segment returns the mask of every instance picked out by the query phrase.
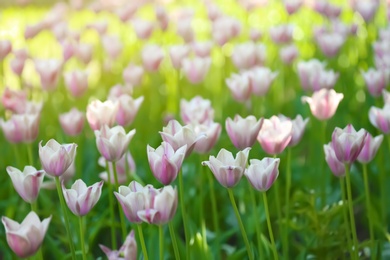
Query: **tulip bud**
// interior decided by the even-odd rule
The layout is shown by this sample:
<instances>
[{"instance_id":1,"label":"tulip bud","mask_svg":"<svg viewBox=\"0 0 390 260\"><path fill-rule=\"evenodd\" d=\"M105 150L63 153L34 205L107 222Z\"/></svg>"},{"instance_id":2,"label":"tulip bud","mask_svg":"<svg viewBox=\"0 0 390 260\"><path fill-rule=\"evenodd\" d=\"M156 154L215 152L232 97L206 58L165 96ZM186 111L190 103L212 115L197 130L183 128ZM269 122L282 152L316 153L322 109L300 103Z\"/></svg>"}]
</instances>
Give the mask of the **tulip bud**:
<instances>
[{"instance_id":1,"label":"tulip bud","mask_svg":"<svg viewBox=\"0 0 390 260\"><path fill-rule=\"evenodd\" d=\"M253 116L251 115L243 119L240 115L235 115L234 120L227 118L225 122L225 127L229 137L235 147L241 150L247 147L252 147L255 142L263 123L263 117L258 120Z\"/></svg>"},{"instance_id":2,"label":"tulip bud","mask_svg":"<svg viewBox=\"0 0 390 260\"><path fill-rule=\"evenodd\" d=\"M11 178L13 185L15 189L22 198L22 199L28 203L32 203L36 200L39 193L44 176L44 170L37 170L32 166L25 166L23 172L16 168L9 166L6 169L8 173Z\"/></svg>"},{"instance_id":3,"label":"tulip bud","mask_svg":"<svg viewBox=\"0 0 390 260\"><path fill-rule=\"evenodd\" d=\"M253 159L250 160L250 165L244 173L247 178L253 187L257 190L264 192L268 190L276 180L279 174L278 166L279 168L280 158L270 158L266 157L261 160Z\"/></svg>"},{"instance_id":4,"label":"tulip bud","mask_svg":"<svg viewBox=\"0 0 390 260\"><path fill-rule=\"evenodd\" d=\"M257 139L261 146L265 152L272 155L279 154L283 151L290 142L292 135L292 121L281 121L279 117L273 116L269 119L264 119L263 124L258 134Z\"/></svg>"}]
</instances>

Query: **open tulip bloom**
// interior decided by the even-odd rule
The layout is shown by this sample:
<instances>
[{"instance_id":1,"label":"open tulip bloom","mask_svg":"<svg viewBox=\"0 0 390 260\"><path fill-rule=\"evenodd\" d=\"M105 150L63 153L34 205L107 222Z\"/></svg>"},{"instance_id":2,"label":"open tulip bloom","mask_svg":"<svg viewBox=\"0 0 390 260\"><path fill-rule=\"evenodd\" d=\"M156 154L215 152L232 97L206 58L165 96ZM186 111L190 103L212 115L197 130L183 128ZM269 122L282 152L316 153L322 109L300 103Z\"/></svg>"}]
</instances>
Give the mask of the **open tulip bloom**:
<instances>
[{"instance_id":1,"label":"open tulip bloom","mask_svg":"<svg viewBox=\"0 0 390 260\"><path fill-rule=\"evenodd\" d=\"M25 201L29 203L33 203L36 199L39 193L41 185L43 181L44 175L44 170L37 170L32 166L26 166L22 172L16 168L9 166L6 169L11 179L15 189L18 193L23 199Z\"/></svg>"},{"instance_id":2,"label":"open tulip bloom","mask_svg":"<svg viewBox=\"0 0 390 260\"><path fill-rule=\"evenodd\" d=\"M279 168L280 158L265 158L261 160L255 159L250 159L250 165L244 173L253 187L257 190L262 191L266 191L270 188L277 178L279 174L278 166Z\"/></svg>"}]
</instances>

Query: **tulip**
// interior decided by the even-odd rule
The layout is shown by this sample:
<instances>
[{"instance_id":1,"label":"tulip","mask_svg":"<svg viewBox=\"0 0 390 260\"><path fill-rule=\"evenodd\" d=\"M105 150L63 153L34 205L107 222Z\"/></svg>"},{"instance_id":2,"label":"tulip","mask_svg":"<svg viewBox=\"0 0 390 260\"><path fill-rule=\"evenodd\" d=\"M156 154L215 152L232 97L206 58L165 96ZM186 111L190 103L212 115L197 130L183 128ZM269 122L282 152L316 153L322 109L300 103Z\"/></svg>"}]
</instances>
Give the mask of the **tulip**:
<instances>
[{"instance_id":1,"label":"tulip","mask_svg":"<svg viewBox=\"0 0 390 260\"><path fill-rule=\"evenodd\" d=\"M208 153L214 146L218 139L221 133L221 125L218 123L214 123L216 122L209 121L209 122L202 124L192 124L192 127L197 135L205 134L206 137L196 142L194 149L195 152L202 154Z\"/></svg>"},{"instance_id":2,"label":"tulip","mask_svg":"<svg viewBox=\"0 0 390 260\"><path fill-rule=\"evenodd\" d=\"M104 35L106 33L108 25L108 22L106 21L97 21L93 23L87 25L86 28L91 29L93 29L98 32L100 36Z\"/></svg>"},{"instance_id":3,"label":"tulip","mask_svg":"<svg viewBox=\"0 0 390 260\"><path fill-rule=\"evenodd\" d=\"M290 15L296 12L300 9L303 4L303 1L301 0L284 0L284 5L287 12Z\"/></svg>"},{"instance_id":4,"label":"tulip","mask_svg":"<svg viewBox=\"0 0 390 260\"><path fill-rule=\"evenodd\" d=\"M92 130L99 130L103 125L107 125L110 127L114 125L118 108L118 103L110 100L104 101L106 102L102 102L99 100L94 100L87 106L87 110L86 114L87 120Z\"/></svg>"},{"instance_id":5,"label":"tulip","mask_svg":"<svg viewBox=\"0 0 390 260\"><path fill-rule=\"evenodd\" d=\"M214 111L211 105L211 101L207 99L203 99L201 96L197 96L188 101L184 99L183 98L180 102L180 112L181 118L185 124L194 123L201 124L206 123L213 120L214 118Z\"/></svg>"},{"instance_id":6,"label":"tulip","mask_svg":"<svg viewBox=\"0 0 390 260\"><path fill-rule=\"evenodd\" d=\"M69 72L65 74L64 75L65 83L72 96L76 97L80 97L84 94L88 87L88 73L84 71L78 70L74 70L76 71Z\"/></svg>"},{"instance_id":7,"label":"tulip","mask_svg":"<svg viewBox=\"0 0 390 260\"><path fill-rule=\"evenodd\" d=\"M85 183L79 178L71 187L70 189L67 189L62 181L62 189L64 197L69 209L77 216L83 216L89 213L90 210L95 206L99 199L101 195L102 185L103 185L103 181L96 183L91 186L87 187Z\"/></svg>"},{"instance_id":8,"label":"tulip","mask_svg":"<svg viewBox=\"0 0 390 260\"><path fill-rule=\"evenodd\" d=\"M196 144L196 142L207 137L204 133L197 135L190 125L181 126L179 122L175 120L170 120L167 126L163 127L163 131L159 132L163 140L163 141L167 142L171 145L174 150L176 150L185 145L187 145L186 156L187 158L191 154Z\"/></svg>"},{"instance_id":9,"label":"tulip","mask_svg":"<svg viewBox=\"0 0 390 260\"><path fill-rule=\"evenodd\" d=\"M59 177L60 183L67 183L74 177L76 169L75 166L75 161L72 162L72 163L66 171L60 176ZM43 182L41 186L41 188L45 189L49 189L51 190L56 188L56 186L55 177L49 175L45 175L49 180Z\"/></svg>"},{"instance_id":10,"label":"tulip","mask_svg":"<svg viewBox=\"0 0 390 260\"><path fill-rule=\"evenodd\" d=\"M6 169L12 181L13 185L15 189L22 198L22 199L28 203L32 203L36 200L39 193L44 176L44 170L37 170L32 166L25 166L23 172L16 168L9 166Z\"/></svg>"},{"instance_id":11,"label":"tulip","mask_svg":"<svg viewBox=\"0 0 390 260\"><path fill-rule=\"evenodd\" d=\"M119 125L123 126L127 126L131 124L133 121L144 99L144 97L142 96L134 100L131 96L124 94L125 95L121 95L118 99L118 110L116 116L116 121Z\"/></svg>"},{"instance_id":12,"label":"tulip","mask_svg":"<svg viewBox=\"0 0 390 260\"><path fill-rule=\"evenodd\" d=\"M356 1L358 0L352 0L351 3L351 7L362 16L366 23L371 21L376 13L379 6L379 1L375 0L371 1L365 0Z\"/></svg>"},{"instance_id":13,"label":"tulip","mask_svg":"<svg viewBox=\"0 0 390 260\"><path fill-rule=\"evenodd\" d=\"M126 22L137 12L139 4L134 2L129 2L122 5L118 6L115 11L115 13L119 18L121 21L125 23Z\"/></svg>"},{"instance_id":14,"label":"tulip","mask_svg":"<svg viewBox=\"0 0 390 260\"><path fill-rule=\"evenodd\" d=\"M61 43L63 54L63 58L64 62L68 61L74 54L75 56L77 46L75 42L71 40L67 39L66 40L62 40Z\"/></svg>"},{"instance_id":15,"label":"tulip","mask_svg":"<svg viewBox=\"0 0 390 260\"><path fill-rule=\"evenodd\" d=\"M149 164L153 174L159 182L160 182L164 185L168 185L176 179L177 175L180 170L186 153L187 145L181 147L175 151L170 144L166 142L162 142L162 144L158 148L154 149L148 145L147 148L147 152Z\"/></svg>"},{"instance_id":16,"label":"tulip","mask_svg":"<svg viewBox=\"0 0 390 260\"><path fill-rule=\"evenodd\" d=\"M144 72L144 70L142 66L137 66L130 63L123 71L122 75L125 82L134 86L138 86L141 85L142 79Z\"/></svg>"},{"instance_id":17,"label":"tulip","mask_svg":"<svg viewBox=\"0 0 390 260\"><path fill-rule=\"evenodd\" d=\"M249 100L252 90L248 73L244 73L246 74L233 74L227 79L226 80L227 87L229 88L232 93L234 99L239 102L244 102L248 100Z\"/></svg>"},{"instance_id":18,"label":"tulip","mask_svg":"<svg viewBox=\"0 0 390 260\"><path fill-rule=\"evenodd\" d=\"M134 172L136 167L135 164L134 160L130 152L128 151L129 152L125 153L123 157L118 160L115 164L118 180L118 184L128 183L127 182L128 177L126 171L129 170L130 172ZM106 182L108 182L110 176L110 183L115 184L115 178L112 174L108 175L109 174L105 171L99 174L99 178ZM104 157L100 157L98 161L98 163L101 167L106 168L106 163L107 163ZM113 173L113 167L112 163L108 162L109 164L109 171Z\"/></svg>"},{"instance_id":19,"label":"tulip","mask_svg":"<svg viewBox=\"0 0 390 260\"><path fill-rule=\"evenodd\" d=\"M49 224L51 220L51 216L45 219L41 222L39 218L35 212L31 211L20 224L13 220L3 216L2 218L2 222L5 228L5 231L8 244L10 247L18 257L23 258L29 257L34 255L38 250L42 243L47 230Z\"/></svg>"},{"instance_id":20,"label":"tulip","mask_svg":"<svg viewBox=\"0 0 390 260\"><path fill-rule=\"evenodd\" d=\"M306 96L302 97L302 102L305 103L305 102L309 104L312 113L317 119L322 120L326 120L332 117L335 113L338 106L340 102L344 97L342 93L337 93L332 89L322 89L315 92L311 98Z\"/></svg>"},{"instance_id":21,"label":"tulip","mask_svg":"<svg viewBox=\"0 0 390 260\"><path fill-rule=\"evenodd\" d=\"M331 143L327 144L324 145L325 159L333 174L337 177L344 177L345 175L345 165L337 159L336 155L335 154L333 146L331 141Z\"/></svg>"},{"instance_id":22,"label":"tulip","mask_svg":"<svg viewBox=\"0 0 390 260\"><path fill-rule=\"evenodd\" d=\"M222 12L218 6L212 3L207 3L206 7L207 9L207 15L209 19L209 20L214 21L220 17L222 17Z\"/></svg>"},{"instance_id":23,"label":"tulip","mask_svg":"<svg viewBox=\"0 0 390 260\"><path fill-rule=\"evenodd\" d=\"M281 25L275 26L270 28L269 32L272 39L276 44L285 44L291 42L292 38L293 30L293 26L290 24L286 24L288 25Z\"/></svg>"},{"instance_id":24,"label":"tulip","mask_svg":"<svg viewBox=\"0 0 390 260\"><path fill-rule=\"evenodd\" d=\"M12 70L16 75L20 76L22 73L24 68L25 62L28 58L29 57L28 53L26 49L20 49L14 51L15 58L14 59L10 61L10 66Z\"/></svg>"},{"instance_id":25,"label":"tulip","mask_svg":"<svg viewBox=\"0 0 390 260\"><path fill-rule=\"evenodd\" d=\"M247 147L252 147L255 142L263 123L263 117L258 120L253 116L251 115L243 119L240 115L235 115L234 120L227 118L225 122L225 127L229 137L235 147L241 150Z\"/></svg>"},{"instance_id":26,"label":"tulip","mask_svg":"<svg viewBox=\"0 0 390 260\"><path fill-rule=\"evenodd\" d=\"M288 65L292 63L297 57L299 53L297 48L294 44L290 44L280 49L280 54L279 52L280 57L283 62L283 63Z\"/></svg>"},{"instance_id":27,"label":"tulip","mask_svg":"<svg viewBox=\"0 0 390 260\"><path fill-rule=\"evenodd\" d=\"M119 37L115 35L105 35L101 37L102 43L102 44L105 51L110 57L112 59L116 59L121 53L123 49L123 45Z\"/></svg>"},{"instance_id":28,"label":"tulip","mask_svg":"<svg viewBox=\"0 0 390 260\"><path fill-rule=\"evenodd\" d=\"M351 124L349 124L343 129L336 127L332 135L332 143L335 154L338 160L344 163L352 163L355 161L362 150L365 143L366 135L367 137L367 132L363 129L361 129L357 132Z\"/></svg>"},{"instance_id":29,"label":"tulip","mask_svg":"<svg viewBox=\"0 0 390 260\"><path fill-rule=\"evenodd\" d=\"M65 172L71 165L74 161L75 158L77 145L75 143L69 144L59 144L55 139L50 139L46 144L46 145L42 147L42 140L39 144L39 155L42 166L46 173L54 177L58 177L64 174Z\"/></svg>"},{"instance_id":30,"label":"tulip","mask_svg":"<svg viewBox=\"0 0 390 260\"><path fill-rule=\"evenodd\" d=\"M324 55L328 57L332 57L336 56L345 41L345 37L342 35L338 33L322 33L316 37L316 40L321 50L324 54Z\"/></svg>"},{"instance_id":31,"label":"tulip","mask_svg":"<svg viewBox=\"0 0 390 260\"><path fill-rule=\"evenodd\" d=\"M310 88L313 88L312 85L313 78L317 77L318 73L323 70L325 69L325 65L319 61L315 59L314 59L304 62L299 62L298 65L298 72L302 88L305 90L310 90Z\"/></svg>"},{"instance_id":32,"label":"tulip","mask_svg":"<svg viewBox=\"0 0 390 260\"><path fill-rule=\"evenodd\" d=\"M45 25L41 22L38 22L40 23L30 25L26 25L24 33L24 37L27 41L27 39L31 39L33 38L43 30Z\"/></svg>"},{"instance_id":33,"label":"tulip","mask_svg":"<svg viewBox=\"0 0 390 260\"><path fill-rule=\"evenodd\" d=\"M166 10L163 6L156 6L155 9L156 20L158 21L158 24L161 30L165 31L168 27L169 23L169 18L168 14Z\"/></svg>"},{"instance_id":34,"label":"tulip","mask_svg":"<svg viewBox=\"0 0 390 260\"><path fill-rule=\"evenodd\" d=\"M26 101L27 103L27 94L25 91L21 90L13 90L7 87L6 87L2 95L1 100L2 104L4 108L10 110L15 113L20 113L24 110L25 104Z\"/></svg>"},{"instance_id":35,"label":"tulip","mask_svg":"<svg viewBox=\"0 0 390 260\"><path fill-rule=\"evenodd\" d=\"M144 67L147 71L154 72L158 70L161 63L164 57L164 53L162 49L157 45L146 45L143 49L141 54Z\"/></svg>"},{"instance_id":36,"label":"tulip","mask_svg":"<svg viewBox=\"0 0 390 260\"><path fill-rule=\"evenodd\" d=\"M221 16L214 21L212 25L212 36L214 41L221 46L222 46L226 43L231 39L239 35L241 31L241 23L237 20L231 17L227 16Z\"/></svg>"},{"instance_id":37,"label":"tulip","mask_svg":"<svg viewBox=\"0 0 390 260\"><path fill-rule=\"evenodd\" d=\"M235 46L233 50L232 56L232 60L234 64L237 68L241 70L245 69L249 69L253 67L262 65L265 61L266 57L266 49L265 45L261 44L256 44L252 42L245 42L247 43L240 44Z\"/></svg>"},{"instance_id":38,"label":"tulip","mask_svg":"<svg viewBox=\"0 0 390 260\"><path fill-rule=\"evenodd\" d=\"M254 42L259 41L257 40L261 39L262 35L262 32L259 30L255 28L251 28L250 31L250 39Z\"/></svg>"},{"instance_id":39,"label":"tulip","mask_svg":"<svg viewBox=\"0 0 390 260\"><path fill-rule=\"evenodd\" d=\"M62 67L62 61L51 59L47 60L35 60L35 68L37 72L40 76L42 87L45 91L50 91L54 90L57 86L57 85Z\"/></svg>"},{"instance_id":40,"label":"tulip","mask_svg":"<svg viewBox=\"0 0 390 260\"><path fill-rule=\"evenodd\" d=\"M194 35L194 31L192 27L192 19L187 17L181 20L177 24L177 34L183 38L184 42L189 43L193 41L194 41L195 36Z\"/></svg>"},{"instance_id":41,"label":"tulip","mask_svg":"<svg viewBox=\"0 0 390 260\"><path fill-rule=\"evenodd\" d=\"M374 138L370 133L367 133L367 135L365 139L363 147L357 158L358 161L362 163L367 163L373 160L383 140L383 135L379 135Z\"/></svg>"},{"instance_id":42,"label":"tulip","mask_svg":"<svg viewBox=\"0 0 390 260\"><path fill-rule=\"evenodd\" d=\"M198 57L203 57L201 58L209 57L211 52L212 46L213 48L213 43L210 41L205 41L203 42L194 42L191 44L193 52Z\"/></svg>"},{"instance_id":43,"label":"tulip","mask_svg":"<svg viewBox=\"0 0 390 260\"><path fill-rule=\"evenodd\" d=\"M185 45L173 45L175 46L171 46L169 50L169 54L171 59L172 66L176 69L182 68L181 67L183 59L187 57L190 51L189 46Z\"/></svg>"},{"instance_id":44,"label":"tulip","mask_svg":"<svg viewBox=\"0 0 390 260\"><path fill-rule=\"evenodd\" d=\"M369 111L369 119L372 125L373 125L381 131L386 134L390 133L390 104L386 103L382 109L375 107L371 107Z\"/></svg>"},{"instance_id":45,"label":"tulip","mask_svg":"<svg viewBox=\"0 0 390 260\"><path fill-rule=\"evenodd\" d=\"M389 81L389 73L384 70L376 70L371 68L366 72L361 72L370 94L375 97L379 97L382 93Z\"/></svg>"},{"instance_id":46,"label":"tulip","mask_svg":"<svg viewBox=\"0 0 390 260\"><path fill-rule=\"evenodd\" d=\"M197 84L203 81L207 74L210 68L211 63L211 59L207 57L205 58L196 57L192 59L186 58L185 58L182 63L182 69L188 80L193 84Z\"/></svg>"},{"instance_id":47,"label":"tulip","mask_svg":"<svg viewBox=\"0 0 390 260\"><path fill-rule=\"evenodd\" d=\"M264 119L263 124L258 134L257 139L264 151L268 153L273 155L281 153L286 147L289 144L292 137L292 121L284 121L280 120L277 116L273 116L269 119Z\"/></svg>"},{"instance_id":48,"label":"tulip","mask_svg":"<svg viewBox=\"0 0 390 260\"><path fill-rule=\"evenodd\" d=\"M0 124L3 130L5 136L8 141L12 143L32 143L36 139L38 135L39 125L39 114L13 114L9 120L5 122L0 118Z\"/></svg>"},{"instance_id":49,"label":"tulip","mask_svg":"<svg viewBox=\"0 0 390 260\"><path fill-rule=\"evenodd\" d=\"M254 95L259 96L264 96L268 91L272 83L277 76L279 72L272 72L269 68L263 67L256 67L244 73L245 74L249 77L249 82L251 91Z\"/></svg>"},{"instance_id":50,"label":"tulip","mask_svg":"<svg viewBox=\"0 0 390 260\"><path fill-rule=\"evenodd\" d=\"M250 159L250 165L244 173L247 178L253 187L257 190L264 192L268 190L272 185L278 177L279 173L278 166L279 168L280 158L270 158L266 157L261 160L255 159Z\"/></svg>"},{"instance_id":51,"label":"tulip","mask_svg":"<svg viewBox=\"0 0 390 260\"><path fill-rule=\"evenodd\" d=\"M22 110L17 112L20 114L29 114L27 115L37 114L39 118L43 107L43 102L36 102L26 101L24 105L24 109L22 106L21 108Z\"/></svg>"},{"instance_id":52,"label":"tulip","mask_svg":"<svg viewBox=\"0 0 390 260\"><path fill-rule=\"evenodd\" d=\"M87 64L91 61L93 53L93 46L90 44L83 43L79 43L79 44L76 49L76 54L75 52L76 57L80 60L85 64Z\"/></svg>"},{"instance_id":53,"label":"tulip","mask_svg":"<svg viewBox=\"0 0 390 260\"><path fill-rule=\"evenodd\" d=\"M84 121L85 117L83 112L80 111L76 108L72 108L69 112L65 113L59 115L59 120L62 128L65 133L66 134L70 136L76 136L80 134L81 133L84 126Z\"/></svg>"},{"instance_id":54,"label":"tulip","mask_svg":"<svg viewBox=\"0 0 390 260\"><path fill-rule=\"evenodd\" d=\"M249 153L251 148L248 147L243 150L238 152L235 159L231 153L225 149L221 149L216 157L212 156L209 157L209 161L203 161L202 164L204 166L208 166L218 181L223 187L228 188L234 187L239 181L244 173L246 166Z\"/></svg>"},{"instance_id":55,"label":"tulip","mask_svg":"<svg viewBox=\"0 0 390 260\"><path fill-rule=\"evenodd\" d=\"M134 231L131 231L127 236L123 244L120 248L119 250L111 250L103 245L98 244L101 249L106 255L108 259L109 260L130 260L137 259L137 246L135 238Z\"/></svg>"},{"instance_id":56,"label":"tulip","mask_svg":"<svg viewBox=\"0 0 390 260\"><path fill-rule=\"evenodd\" d=\"M292 123L292 136L289 144L287 145L291 147L294 146L299 143L300 139L301 140L304 133L305 128L309 120L307 117L304 121L301 115L297 115L295 119L292 120L289 118L285 117L282 115L278 117L283 121L290 120Z\"/></svg>"},{"instance_id":57,"label":"tulip","mask_svg":"<svg viewBox=\"0 0 390 260\"><path fill-rule=\"evenodd\" d=\"M12 51L12 45L10 41L8 40L0 40L0 62L4 60L7 55Z\"/></svg>"},{"instance_id":58,"label":"tulip","mask_svg":"<svg viewBox=\"0 0 390 260\"><path fill-rule=\"evenodd\" d=\"M138 38L141 39L145 40L149 38L151 35L153 31L154 27L153 23L149 21L140 19L134 19L132 22L133 28Z\"/></svg>"}]
</instances>

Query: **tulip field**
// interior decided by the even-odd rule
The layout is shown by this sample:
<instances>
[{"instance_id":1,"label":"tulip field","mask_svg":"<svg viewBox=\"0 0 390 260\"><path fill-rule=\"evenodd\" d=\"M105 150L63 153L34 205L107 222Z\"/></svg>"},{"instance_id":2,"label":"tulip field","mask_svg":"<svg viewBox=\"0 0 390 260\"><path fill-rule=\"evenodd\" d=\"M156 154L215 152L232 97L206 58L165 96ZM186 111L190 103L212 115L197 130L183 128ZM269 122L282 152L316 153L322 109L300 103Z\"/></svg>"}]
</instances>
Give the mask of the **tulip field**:
<instances>
[{"instance_id":1,"label":"tulip field","mask_svg":"<svg viewBox=\"0 0 390 260\"><path fill-rule=\"evenodd\" d=\"M230 259L390 259L390 91L390 1L382 0L315 1L305 0L133 0L70 0L61 2L40 0L0 1L0 186L0 259Z\"/></svg>"}]
</instances>

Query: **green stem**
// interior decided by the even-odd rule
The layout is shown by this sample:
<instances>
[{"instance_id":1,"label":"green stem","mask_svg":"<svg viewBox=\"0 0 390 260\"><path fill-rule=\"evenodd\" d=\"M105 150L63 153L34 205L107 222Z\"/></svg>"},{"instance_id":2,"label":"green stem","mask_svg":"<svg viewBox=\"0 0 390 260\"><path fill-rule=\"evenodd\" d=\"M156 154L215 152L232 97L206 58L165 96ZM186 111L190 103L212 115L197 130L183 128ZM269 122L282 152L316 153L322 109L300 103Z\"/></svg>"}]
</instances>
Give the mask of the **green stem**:
<instances>
[{"instance_id":1,"label":"green stem","mask_svg":"<svg viewBox=\"0 0 390 260\"><path fill-rule=\"evenodd\" d=\"M343 213L344 221L346 226L347 240L348 247L350 251L350 255L352 255L352 243L350 235L351 235L350 225L348 217L348 210L346 206L345 208L346 199L345 182L344 178L340 178L341 193L342 197L343 207Z\"/></svg>"},{"instance_id":2,"label":"green stem","mask_svg":"<svg viewBox=\"0 0 390 260\"><path fill-rule=\"evenodd\" d=\"M160 258L158 259L163 260L164 258L164 243L163 230L163 226L161 225L159 225L159 256Z\"/></svg>"},{"instance_id":3,"label":"green stem","mask_svg":"<svg viewBox=\"0 0 390 260\"><path fill-rule=\"evenodd\" d=\"M29 163L30 166L34 166L33 161L32 149L32 145L33 144L29 143L27 144L28 148L27 146L28 159Z\"/></svg>"},{"instance_id":4,"label":"green stem","mask_svg":"<svg viewBox=\"0 0 390 260\"><path fill-rule=\"evenodd\" d=\"M373 249L374 249L374 243L375 239L374 236L373 221L371 208L370 197L370 193L368 180L367 171L367 164L363 164L363 173L365 189L366 199L366 210L368 218L369 230L370 238L372 249ZM371 251L373 252L375 250L373 250Z\"/></svg>"},{"instance_id":5,"label":"green stem","mask_svg":"<svg viewBox=\"0 0 390 260\"><path fill-rule=\"evenodd\" d=\"M86 260L87 259L85 247L85 240L84 242L85 236L83 226L83 217L81 216L79 216L79 222L80 236L81 248L82 252L83 260Z\"/></svg>"},{"instance_id":6,"label":"green stem","mask_svg":"<svg viewBox=\"0 0 390 260\"><path fill-rule=\"evenodd\" d=\"M117 203L119 211L118 211L119 213L121 225L122 235L122 239L125 240L127 234L126 233L126 225L124 217L124 214L122 209L120 203ZM116 166L116 162L112 162L112 166L115 183L115 190L118 189L119 185L118 179Z\"/></svg>"},{"instance_id":7,"label":"green stem","mask_svg":"<svg viewBox=\"0 0 390 260\"><path fill-rule=\"evenodd\" d=\"M185 238L186 250L186 259L190 259L189 246L189 238L188 240L189 233L187 223L185 207L184 198L184 191L183 176L182 178L183 173L180 171L178 175L179 175L179 183L180 187L179 192L180 199L179 197L183 221Z\"/></svg>"},{"instance_id":8,"label":"green stem","mask_svg":"<svg viewBox=\"0 0 390 260\"><path fill-rule=\"evenodd\" d=\"M168 222L170 223L168 224L171 238L174 251L175 257L176 260L180 260L180 257L177 243L175 234L174 229L172 225L172 222Z\"/></svg>"},{"instance_id":9,"label":"green stem","mask_svg":"<svg viewBox=\"0 0 390 260\"><path fill-rule=\"evenodd\" d=\"M328 184L329 176L327 173L326 175L324 170L325 168L325 160L323 159L321 159L321 163L319 164L320 168L320 175L323 180L321 183L321 207L324 208L327 202L326 201L326 189ZM322 121L321 124L322 127L321 128L322 131L321 136L321 150L324 156L319 158L325 158L325 155L323 150L322 147L326 142L326 129L327 121Z\"/></svg>"},{"instance_id":10,"label":"green stem","mask_svg":"<svg viewBox=\"0 0 390 260\"><path fill-rule=\"evenodd\" d=\"M75 252L71 234L70 231L68 215L66 210L65 203L62 191L62 186L61 188L60 180L58 176L55 177L55 178L57 190L61 206L64 217L66 230L67 232L68 239L69 245L71 251L72 257L73 260L76 260Z\"/></svg>"},{"instance_id":11,"label":"green stem","mask_svg":"<svg viewBox=\"0 0 390 260\"><path fill-rule=\"evenodd\" d=\"M262 257L261 237L260 218L258 212L258 210L255 196L253 187L251 186L249 182L248 183L250 196L254 212L255 222L256 233L258 250L258 258L261 259Z\"/></svg>"},{"instance_id":12,"label":"green stem","mask_svg":"<svg viewBox=\"0 0 390 260\"><path fill-rule=\"evenodd\" d=\"M350 166L349 164L345 164L346 177L347 185L347 197L349 209L350 219L351 229L353 240L353 259L358 259L358 242L357 238L355 221L353 207L353 203L351 186L350 173Z\"/></svg>"},{"instance_id":13,"label":"green stem","mask_svg":"<svg viewBox=\"0 0 390 260\"><path fill-rule=\"evenodd\" d=\"M273 252L274 258L276 260L278 259L278 254L277 252L272 229L270 216L269 212L268 201L266 192L263 192L262 194L263 200L266 216L268 229Z\"/></svg>"},{"instance_id":14,"label":"green stem","mask_svg":"<svg viewBox=\"0 0 390 260\"><path fill-rule=\"evenodd\" d=\"M237 207L232 190L230 188L226 189L228 190L229 197L235 213L239 226L242 236L244 240L245 244L249 259L252 260L254 259L250 245L245 231L244 226L241 219L240 214Z\"/></svg>"},{"instance_id":15,"label":"green stem","mask_svg":"<svg viewBox=\"0 0 390 260\"><path fill-rule=\"evenodd\" d=\"M219 234L219 230L218 213L216 199L215 195L213 177L212 179L212 174L207 174L209 185L211 201L212 209L213 225L217 236L217 238Z\"/></svg>"},{"instance_id":16,"label":"green stem","mask_svg":"<svg viewBox=\"0 0 390 260\"><path fill-rule=\"evenodd\" d=\"M108 188L109 207L110 213L111 223L110 227L111 235L111 245L114 251L116 249L117 245L115 230L114 225L115 221L114 210L114 203L112 195L113 193L112 185L111 180L111 176L109 166L109 161L106 160L106 166L107 176L108 182L107 180Z\"/></svg>"},{"instance_id":17,"label":"green stem","mask_svg":"<svg viewBox=\"0 0 390 260\"><path fill-rule=\"evenodd\" d=\"M43 260L42 246L40 246L38 250L37 257L38 260ZM30 203L31 207L31 210L36 213L37 213L37 202L35 201L36 202L32 202Z\"/></svg>"},{"instance_id":18,"label":"green stem","mask_svg":"<svg viewBox=\"0 0 390 260\"><path fill-rule=\"evenodd\" d=\"M291 180L291 147L288 147L287 152L287 156L286 165L287 163L286 170L286 219L286 223L283 234L283 240L282 240L284 252L283 253L284 257L288 259L289 255L289 250L288 245L289 245L288 241L289 229L289 220L290 200Z\"/></svg>"},{"instance_id":19,"label":"green stem","mask_svg":"<svg viewBox=\"0 0 390 260\"><path fill-rule=\"evenodd\" d=\"M148 256L147 252L144 238L141 224L138 224L137 226L139 238L140 239L141 247L143 252L144 260L148 260Z\"/></svg>"},{"instance_id":20,"label":"green stem","mask_svg":"<svg viewBox=\"0 0 390 260\"><path fill-rule=\"evenodd\" d=\"M199 167L201 167L200 172L200 184L199 188L200 198L200 208L199 212L200 218L201 231L202 237L202 243L203 251L204 253L207 249L207 243L206 228L204 216L204 203L203 205L204 199L204 184L203 186L204 179L203 174L205 174L204 171L204 167L199 162ZM201 161L202 161L201 158L202 159L200 155L200 160Z\"/></svg>"}]
</instances>

